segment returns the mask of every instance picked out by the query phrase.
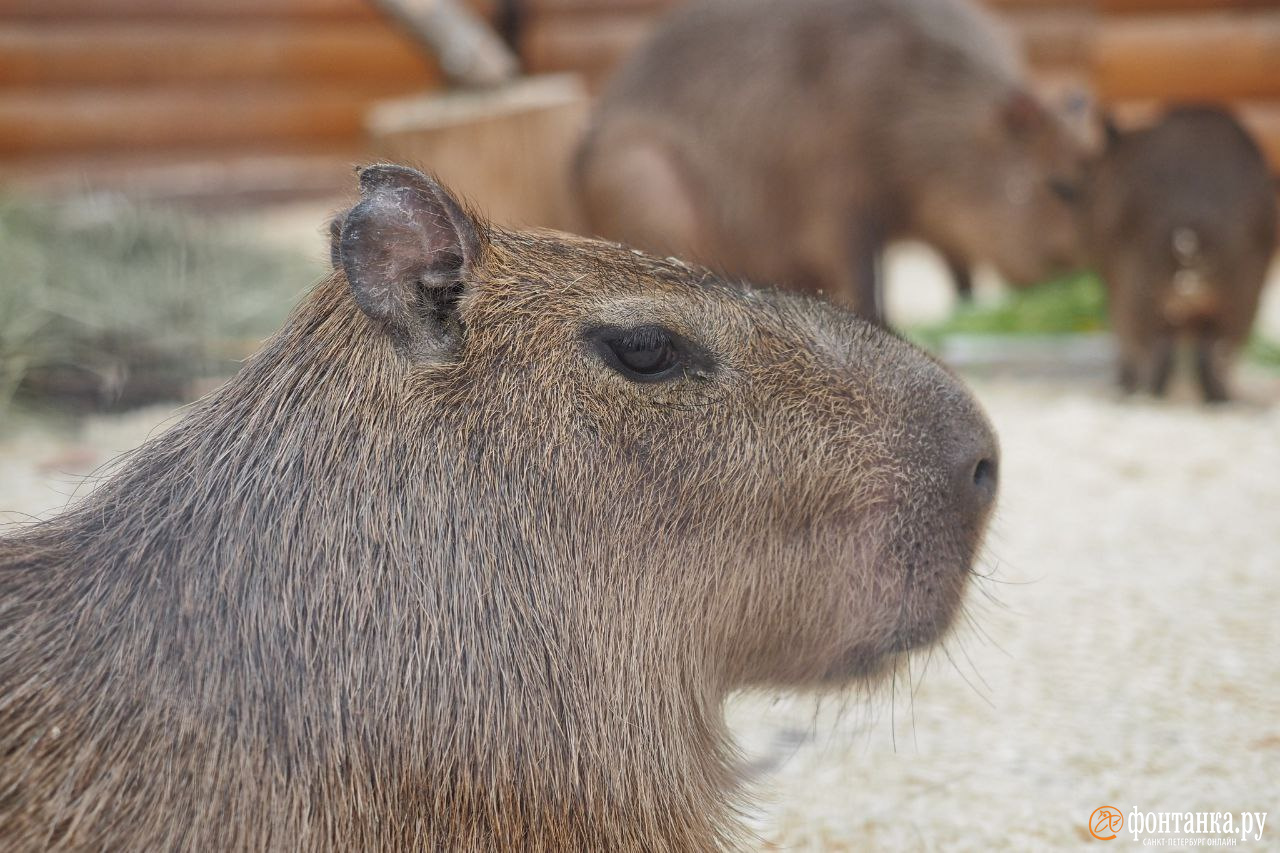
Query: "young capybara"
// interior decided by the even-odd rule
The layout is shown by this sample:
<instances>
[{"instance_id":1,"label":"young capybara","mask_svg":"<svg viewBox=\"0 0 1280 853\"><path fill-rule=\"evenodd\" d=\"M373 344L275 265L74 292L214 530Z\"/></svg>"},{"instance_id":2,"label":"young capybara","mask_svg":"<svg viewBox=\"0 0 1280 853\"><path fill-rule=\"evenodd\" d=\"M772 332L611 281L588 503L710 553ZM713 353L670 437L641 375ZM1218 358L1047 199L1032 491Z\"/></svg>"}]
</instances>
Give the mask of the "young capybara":
<instances>
[{"instance_id":1,"label":"young capybara","mask_svg":"<svg viewBox=\"0 0 1280 853\"><path fill-rule=\"evenodd\" d=\"M1092 242L1097 263L1106 284L1111 322L1119 344L1119 380L1125 391L1147 390L1159 396L1165 392L1180 340L1186 339L1194 349L1199 384L1207 402L1228 400L1228 372L1235 354L1250 332L1277 239L1277 203L1264 156L1246 130L1227 111L1203 105L1173 108L1152 127L1126 133L1111 130L1108 146L1091 179L1088 207Z\"/></svg>"},{"instance_id":2,"label":"young capybara","mask_svg":"<svg viewBox=\"0 0 1280 853\"><path fill-rule=\"evenodd\" d=\"M1016 50L990 17L965 0L696 0L665 18L654 36L618 73L602 96L576 157L575 192L589 230L654 252L694 258L724 274L824 292L871 317L880 318L878 261L886 242L902 237L920 238L940 250L964 292L970 263L986 260L1017 285L1033 283L1077 263L1080 246L1077 204L1085 152L1077 135L1027 91Z\"/></svg>"},{"instance_id":3,"label":"young capybara","mask_svg":"<svg viewBox=\"0 0 1280 853\"><path fill-rule=\"evenodd\" d=\"M996 439L978 406L953 375L909 344L816 300L727 284L683 264L564 234L510 232L486 226L423 174L381 164L360 173L361 201L334 225L336 268L243 370L67 513L0 540L0 835L7 850L698 850L737 845L734 753L721 714L726 692L741 687L865 683L946 630L960 604L997 488Z\"/></svg>"}]
</instances>

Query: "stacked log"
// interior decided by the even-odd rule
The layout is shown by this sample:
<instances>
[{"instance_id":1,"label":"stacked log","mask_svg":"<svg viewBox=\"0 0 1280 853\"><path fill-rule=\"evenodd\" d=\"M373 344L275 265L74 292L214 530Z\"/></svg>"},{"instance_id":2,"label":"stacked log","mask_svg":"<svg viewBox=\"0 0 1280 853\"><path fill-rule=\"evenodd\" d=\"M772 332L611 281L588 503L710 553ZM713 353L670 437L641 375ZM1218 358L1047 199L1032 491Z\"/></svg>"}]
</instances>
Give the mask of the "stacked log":
<instances>
[{"instance_id":1,"label":"stacked log","mask_svg":"<svg viewBox=\"0 0 1280 853\"><path fill-rule=\"evenodd\" d=\"M0 182L11 188L54 191L107 187L145 196L202 195L235 198L271 198L309 193L328 195L349 185L350 163L362 159L365 114L382 98L438 87L440 78L434 62L364 0L1 0L0 5Z\"/></svg>"},{"instance_id":2,"label":"stacked log","mask_svg":"<svg viewBox=\"0 0 1280 853\"><path fill-rule=\"evenodd\" d=\"M348 182L347 164L367 151L362 128L371 106L387 97L421 93L441 87L440 73L431 59L368 0L0 0L0 182L48 185L48 180L91 184L94 177L172 170L185 161L192 176L207 171L210 183L252 192L271 163L317 191ZM1022 40L1034 78L1049 92L1090 90L1123 121L1142 121L1165 103L1212 100L1234 107L1258 136L1280 171L1280 4L1275 0L985 0ZM477 9L505 27L530 73L575 72L596 90L620 61L644 39L662 13L682 0L484 0L470 0Z\"/></svg>"}]
</instances>

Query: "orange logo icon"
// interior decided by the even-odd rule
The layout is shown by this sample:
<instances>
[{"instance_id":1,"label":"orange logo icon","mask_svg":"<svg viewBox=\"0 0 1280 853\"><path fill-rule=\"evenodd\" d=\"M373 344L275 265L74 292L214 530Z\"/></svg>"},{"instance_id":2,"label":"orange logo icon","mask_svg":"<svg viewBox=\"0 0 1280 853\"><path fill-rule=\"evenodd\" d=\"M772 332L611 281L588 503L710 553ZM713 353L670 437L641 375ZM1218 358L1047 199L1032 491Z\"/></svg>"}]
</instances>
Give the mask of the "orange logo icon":
<instances>
[{"instance_id":1,"label":"orange logo icon","mask_svg":"<svg viewBox=\"0 0 1280 853\"><path fill-rule=\"evenodd\" d=\"M1103 806L1095 810L1090 817L1089 827L1090 833L1094 838L1101 840L1111 840L1116 838L1116 834L1122 829L1124 820L1121 812L1113 807Z\"/></svg>"}]
</instances>

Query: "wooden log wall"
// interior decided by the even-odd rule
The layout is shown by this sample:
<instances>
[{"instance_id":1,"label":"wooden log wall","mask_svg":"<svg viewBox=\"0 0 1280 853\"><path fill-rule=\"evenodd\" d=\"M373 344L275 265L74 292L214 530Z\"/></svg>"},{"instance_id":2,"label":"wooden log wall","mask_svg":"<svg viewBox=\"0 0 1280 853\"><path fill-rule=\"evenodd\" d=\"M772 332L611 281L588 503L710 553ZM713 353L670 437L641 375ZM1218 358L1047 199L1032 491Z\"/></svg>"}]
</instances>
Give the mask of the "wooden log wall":
<instances>
[{"instance_id":1,"label":"wooden log wall","mask_svg":"<svg viewBox=\"0 0 1280 853\"><path fill-rule=\"evenodd\" d=\"M1230 105L1260 141L1276 171L1280 175L1280 3L1275 0L1099 0L1099 21L1092 56L1091 76L1097 93L1122 122L1144 122L1164 104L1179 101L1210 101Z\"/></svg>"},{"instance_id":2,"label":"wooden log wall","mask_svg":"<svg viewBox=\"0 0 1280 853\"><path fill-rule=\"evenodd\" d=\"M60 190L86 186L117 186L142 196L257 198L332 193L350 182L349 164L362 158L364 115L377 100L439 85L439 72L433 63L365 0L0 0L0 182L21 187Z\"/></svg>"},{"instance_id":3,"label":"wooden log wall","mask_svg":"<svg viewBox=\"0 0 1280 853\"><path fill-rule=\"evenodd\" d=\"M363 156L363 116L378 99L436 88L441 82L433 62L366 0L0 0L0 183L55 187L103 182L174 195L215 191L248 196L330 191L350 180L345 166ZM1124 121L1140 122L1165 103L1181 100L1220 100L1238 109L1280 168L1280 0L986 0L1022 40L1034 72L1047 88L1087 86ZM643 39L660 13L684 0L518 0L517 48L530 72L576 71L594 88ZM485 15L496 16L503 0L472 0Z\"/></svg>"}]
</instances>

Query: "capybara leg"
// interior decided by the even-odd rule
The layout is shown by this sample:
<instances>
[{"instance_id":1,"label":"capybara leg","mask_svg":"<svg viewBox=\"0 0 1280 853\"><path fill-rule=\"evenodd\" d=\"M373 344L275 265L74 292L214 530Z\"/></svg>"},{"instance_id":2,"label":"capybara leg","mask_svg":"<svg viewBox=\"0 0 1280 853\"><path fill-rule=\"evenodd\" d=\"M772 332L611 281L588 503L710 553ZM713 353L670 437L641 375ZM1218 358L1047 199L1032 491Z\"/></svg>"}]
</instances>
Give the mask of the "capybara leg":
<instances>
[{"instance_id":1,"label":"capybara leg","mask_svg":"<svg viewBox=\"0 0 1280 853\"><path fill-rule=\"evenodd\" d=\"M1149 373L1148 366L1151 362L1151 346L1122 336L1119 342L1118 383L1125 394L1133 394L1147 387L1147 380Z\"/></svg>"},{"instance_id":2,"label":"capybara leg","mask_svg":"<svg viewBox=\"0 0 1280 853\"><path fill-rule=\"evenodd\" d=\"M1153 396L1162 397L1166 394L1173 366L1175 351L1174 341L1172 337L1164 336L1155 341L1150 352L1148 367L1148 386Z\"/></svg>"},{"instance_id":3,"label":"capybara leg","mask_svg":"<svg viewBox=\"0 0 1280 853\"><path fill-rule=\"evenodd\" d=\"M883 305L883 288L882 245L877 229L867 226L861 228L854 241L848 279L845 285L846 294L841 298L865 319L882 326L886 324Z\"/></svg>"},{"instance_id":4,"label":"capybara leg","mask_svg":"<svg viewBox=\"0 0 1280 853\"><path fill-rule=\"evenodd\" d=\"M1173 365L1174 343L1171 337L1162 335L1154 338L1145 335L1140 339L1121 334L1118 370L1118 380L1123 392L1130 394L1145 390L1158 398L1165 393Z\"/></svg>"},{"instance_id":5,"label":"capybara leg","mask_svg":"<svg viewBox=\"0 0 1280 853\"><path fill-rule=\"evenodd\" d=\"M1219 340L1206 336L1196 340L1196 364L1198 377L1204 399L1208 403L1219 403L1228 401L1230 397L1226 381L1226 360L1222 355L1223 348Z\"/></svg>"},{"instance_id":6,"label":"capybara leg","mask_svg":"<svg viewBox=\"0 0 1280 853\"><path fill-rule=\"evenodd\" d=\"M943 257L957 294L962 301L969 302L973 300L973 286L971 268L967 262L948 253L944 252Z\"/></svg>"},{"instance_id":7,"label":"capybara leg","mask_svg":"<svg viewBox=\"0 0 1280 853\"><path fill-rule=\"evenodd\" d=\"M1122 356L1119 361L1117 372L1117 381L1122 391L1126 394L1132 394L1136 392L1138 388L1138 376L1139 372L1135 363L1127 357Z\"/></svg>"}]
</instances>

